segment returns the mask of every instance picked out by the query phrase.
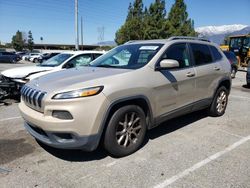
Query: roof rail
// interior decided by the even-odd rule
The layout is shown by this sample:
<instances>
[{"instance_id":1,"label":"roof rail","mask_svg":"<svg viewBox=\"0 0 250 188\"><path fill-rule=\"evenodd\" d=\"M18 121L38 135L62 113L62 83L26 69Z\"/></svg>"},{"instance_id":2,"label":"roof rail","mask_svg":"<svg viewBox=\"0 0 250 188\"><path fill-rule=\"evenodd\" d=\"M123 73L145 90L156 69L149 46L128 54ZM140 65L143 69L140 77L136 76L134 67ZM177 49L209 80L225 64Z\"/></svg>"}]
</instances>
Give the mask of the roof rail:
<instances>
[{"instance_id":1,"label":"roof rail","mask_svg":"<svg viewBox=\"0 0 250 188\"><path fill-rule=\"evenodd\" d=\"M202 41L211 42L211 41L205 38L198 37L194 37L182 36L175 36L171 37L167 40L179 40L183 39L190 40L198 40Z\"/></svg>"},{"instance_id":2,"label":"roof rail","mask_svg":"<svg viewBox=\"0 0 250 188\"><path fill-rule=\"evenodd\" d=\"M131 40L129 41L128 41L125 43L123 44L127 44L138 41L139 40Z\"/></svg>"}]
</instances>

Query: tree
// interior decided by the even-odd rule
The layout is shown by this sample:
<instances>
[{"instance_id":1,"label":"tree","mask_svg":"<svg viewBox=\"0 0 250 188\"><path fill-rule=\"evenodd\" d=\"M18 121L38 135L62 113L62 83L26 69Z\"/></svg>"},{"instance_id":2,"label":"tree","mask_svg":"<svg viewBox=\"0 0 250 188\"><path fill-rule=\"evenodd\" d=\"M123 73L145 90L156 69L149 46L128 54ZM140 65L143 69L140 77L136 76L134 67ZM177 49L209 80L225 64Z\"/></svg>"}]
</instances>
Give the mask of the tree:
<instances>
[{"instance_id":1,"label":"tree","mask_svg":"<svg viewBox=\"0 0 250 188\"><path fill-rule=\"evenodd\" d=\"M150 5L149 9L145 8L144 15L144 39L156 39L167 38L169 34L168 32L168 28L166 23L166 19L165 0L155 0L155 2Z\"/></svg>"},{"instance_id":2,"label":"tree","mask_svg":"<svg viewBox=\"0 0 250 188\"><path fill-rule=\"evenodd\" d=\"M186 10L186 5L183 0L176 0L167 18L166 17L165 0L156 0L147 8L146 6L143 12L143 5L142 0L135 0L133 4L130 3L128 9L128 14L125 22L119 29L116 33L115 40L117 44L121 44L127 41L131 40L154 39L168 38L168 37L176 35L181 36L196 36L197 34L194 29L194 20L188 18L188 14Z\"/></svg>"},{"instance_id":3,"label":"tree","mask_svg":"<svg viewBox=\"0 0 250 188\"><path fill-rule=\"evenodd\" d=\"M32 33L33 32L29 31L28 34L27 46L30 51L32 51L34 48L34 43Z\"/></svg>"},{"instance_id":4,"label":"tree","mask_svg":"<svg viewBox=\"0 0 250 188\"><path fill-rule=\"evenodd\" d=\"M14 36L12 38L12 43L11 41L13 48L17 51L22 51L24 47L24 43L22 35L22 34L23 33L18 30Z\"/></svg>"},{"instance_id":5,"label":"tree","mask_svg":"<svg viewBox=\"0 0 250 188\"><path fill-rule=\"evenodd\" d=\"M184 2L184 0L175 0L175 2L170 11L168 16L168 20L167 20L171 36L196 36L196 33L194 29L194 21L189 18L188 19L188 14L186 10L186 5Z\"/></svg>"},{"instance_id":6,"label":"tree","mask_svg":"<svg viewBox=\"0 0 250 188\"><path fill-rule=\"evenodd\" d=\"M134 5L130 4L128 10L128 14L125 22L121 27L116 33L116 37L115 40L117 44L122 44L130 40L138 40L143 39L143 5L142 0L135 0Z\"/></svg>"}]
</instances>

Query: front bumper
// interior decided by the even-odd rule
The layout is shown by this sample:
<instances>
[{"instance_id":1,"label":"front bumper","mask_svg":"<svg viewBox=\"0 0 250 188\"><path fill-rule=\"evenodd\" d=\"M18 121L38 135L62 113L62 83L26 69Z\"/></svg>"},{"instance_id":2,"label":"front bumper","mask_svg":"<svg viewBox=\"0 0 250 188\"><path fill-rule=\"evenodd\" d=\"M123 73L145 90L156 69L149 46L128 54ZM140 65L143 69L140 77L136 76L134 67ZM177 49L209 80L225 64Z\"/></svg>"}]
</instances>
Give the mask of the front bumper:
<instances>
[{"instance_id":1,"label":"front bumper","mask_svg":"<svg viewBox=\"0 0 250 188\"><path fill-rule=\"evenodd\" d=\"M26 122L25 125L26 128L31 135L42 142L53 147L59 148L72 149L81 148L81 149L90 151L95 149L98 145L102 132L102 123L107 109L109 105L109 103L105 96L101 93L95 96L70 100L54 100L44 101L44 107L43 112L39 112L29 107L25 104L23 99L19 105L19 108L22 116ZM73 119L60 119L53 116L53 110L62 111L68 111L72 115Z\"/></svg>"},{"instance_id":2,"label":"front bumper","mask_svg":"<svg viewBox=\"0 0 250 188\"><path fill-rule=\"evenodd\" d=\"M84 136L81 137L72 133L57 133L53 132L45 131L40 128L36 127L36 126L26 122L25 121L24 126L29 133L38 140L45 144L55 148L68 149L82 149L86 151L92 151L97 147L98 143L98 135Z\"/></svg>"}]
</instances>

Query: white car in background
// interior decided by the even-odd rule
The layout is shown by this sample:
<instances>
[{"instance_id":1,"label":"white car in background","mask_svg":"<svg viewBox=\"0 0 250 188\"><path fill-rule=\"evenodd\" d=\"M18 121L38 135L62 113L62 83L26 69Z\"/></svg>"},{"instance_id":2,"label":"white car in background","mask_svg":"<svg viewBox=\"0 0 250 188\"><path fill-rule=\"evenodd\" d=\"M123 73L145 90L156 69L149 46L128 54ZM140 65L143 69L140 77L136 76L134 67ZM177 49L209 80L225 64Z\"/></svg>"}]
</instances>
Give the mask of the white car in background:
<instances>
[{"instance_id":1,"label":"white car in background","mask_svg":"<svg viewBox=\"0 0 250 188\"><path fill-rule=\"evenodd\" d=\"M26 55L22 56L22 60L30 60L28 59L32 56L38 55L42 55L39 53L31 52L33 53L30 53Z\"/></svg>"},{"instance_id":2,"label":"white car in background","mask_svg":"<svg viewBox=\"0 0 250 188\"><path fill-rule=\"evenodd\" d=\"M30 61L36 63L38 63L38 59L42 57L42 54L32 54L34 55L30 55L28 59Z\"/></svg>"},{"instance_id":3,"label":"white car in background","mask_svg":"<svg viewBox=\"0 0 250 188\"><path fill-rule=\"evenodd\" d=\"M6 83L3 85L6 85L6 90L8 90L9 95L13 95L14 92L16 94L14 95L19 95L20 90L23 85L29 81L36 78L49 73L59 71L65 69L83 66L86 66L92 61L106 52L102 51L67 51L69 52L64 52L57 55L40 64L36 65L21 67L6 70L2 72L1 73L0 78L1 76L1 83ZM4 90L4 88L0 89ZM14 85L15 87L12 86Z\"/></svg>"}]
</instances>

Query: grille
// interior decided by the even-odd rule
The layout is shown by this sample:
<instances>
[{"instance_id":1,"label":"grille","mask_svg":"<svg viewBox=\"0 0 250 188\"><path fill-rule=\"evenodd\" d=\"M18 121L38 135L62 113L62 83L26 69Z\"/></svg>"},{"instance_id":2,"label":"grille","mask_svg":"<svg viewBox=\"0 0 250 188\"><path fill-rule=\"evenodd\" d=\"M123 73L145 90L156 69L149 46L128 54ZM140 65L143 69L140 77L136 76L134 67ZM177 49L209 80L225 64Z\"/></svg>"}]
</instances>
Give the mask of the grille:
<instances>
[{"instance_id":1,"label":"grille","mask_svg":"<svg viewBox=\"0 0 250 188\"><path fill-rule=\"evenodd\" d=\"M21 95L22 99L26 105L35 110L41 112L43 112L43 103L42 101L46 94L46 92L42 92L42 91L31 88L27 86L23 86L21 90Z\"/></svg>"}]
</instances>

